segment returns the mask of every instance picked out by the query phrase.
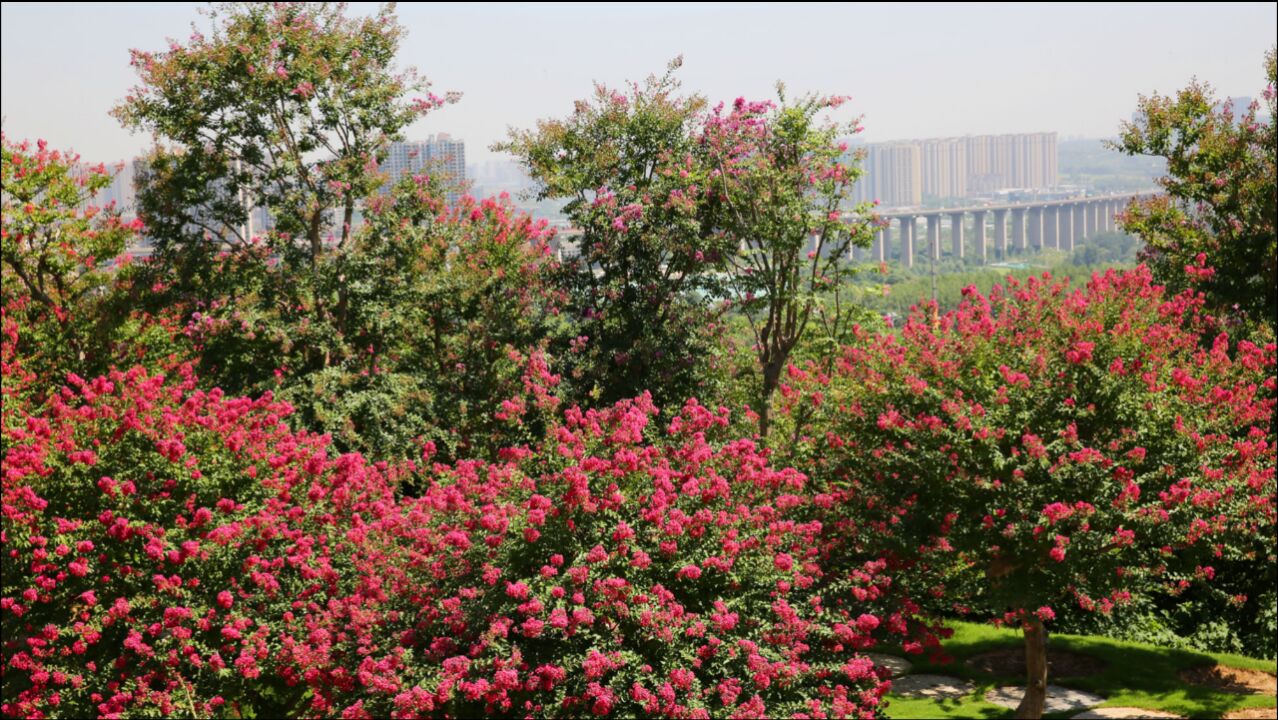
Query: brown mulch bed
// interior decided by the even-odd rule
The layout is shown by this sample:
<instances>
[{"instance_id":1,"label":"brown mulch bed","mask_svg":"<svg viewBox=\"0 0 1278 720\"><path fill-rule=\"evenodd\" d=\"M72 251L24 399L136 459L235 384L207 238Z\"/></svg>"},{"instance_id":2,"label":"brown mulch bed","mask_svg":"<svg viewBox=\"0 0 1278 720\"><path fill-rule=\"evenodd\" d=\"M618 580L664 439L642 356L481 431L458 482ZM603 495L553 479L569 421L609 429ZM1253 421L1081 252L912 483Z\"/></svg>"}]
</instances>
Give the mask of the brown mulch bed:
<instances>
[{"instance_id":1,"label":"brown mulch bed","mask_svg":"<svg viewBox=\"0 0 1278 720\"><path fill-rule=\"evenodd\" d=\"M1179 674L1180 678L1187 683L1233 693L1274 695L1278 681L1273 673L1216 665L1183 670Z\"/></svg>"},{"instance_id":2,"label":"brown mulch bed","mask_svg":"<svg viewBox=\"0 0 1278 720\"><path fill-rule=\"evenodd\" d=\"M985 673L997 676L1022 676L1026 673L1024 651L1020 649L1006 649L977 654L966 661L965 665L970 668ZM1048 651L1048 670L1049 678L1083 677L1102 671L1107 665L1104 660L1088 655L1064 651Z\"/></svg>"}]
</instances>

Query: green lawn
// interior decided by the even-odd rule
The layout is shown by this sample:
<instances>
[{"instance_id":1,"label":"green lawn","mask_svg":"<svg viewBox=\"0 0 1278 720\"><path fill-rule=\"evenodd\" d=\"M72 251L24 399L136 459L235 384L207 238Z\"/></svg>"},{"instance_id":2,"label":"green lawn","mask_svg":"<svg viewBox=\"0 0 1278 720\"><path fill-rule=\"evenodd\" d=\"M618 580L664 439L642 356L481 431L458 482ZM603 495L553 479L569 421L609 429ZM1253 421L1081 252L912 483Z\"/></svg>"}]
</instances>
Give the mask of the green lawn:
<instances>
[{"instance_id":1,"label":"green lawn","mask_svg":"<svg viewBox=\"0 0 1278 720\"><path fill-rule=\"evenodd\" d=\"M1193 718L1217 718L1232 710L1247 707L1274 707L1275 698L1261 695L1242 695L1187 685L1177 675L1183 669L1218 663L1227 666L1275 672L1275 663L1241 656L1159 648L1154 646L1087 636L1055 635L1049 637L1049 655L1054 648L1095 656L1106 662L1107 668L1092 676L1059 681L1049 677L1049 682L1098 694L1109 699L1101 706L1125 706L1159 710ZM975 693L959 700L907 699L891 695L887 715L892 718L1011 718L1013 711L983 701L984 694L993 687L1005 685L1024 685L1024 676L992 676L967 667L963 662L974 655L992 650L1022 647L1020 631L999 629L984 625L956 622L954 636L943 644L955 660L942 666L912 656L913 672L950 675L969 679L978 687ZM1069 717L1079 711L1044 715L1050 718Z\"/></svg>"}]
</instances>

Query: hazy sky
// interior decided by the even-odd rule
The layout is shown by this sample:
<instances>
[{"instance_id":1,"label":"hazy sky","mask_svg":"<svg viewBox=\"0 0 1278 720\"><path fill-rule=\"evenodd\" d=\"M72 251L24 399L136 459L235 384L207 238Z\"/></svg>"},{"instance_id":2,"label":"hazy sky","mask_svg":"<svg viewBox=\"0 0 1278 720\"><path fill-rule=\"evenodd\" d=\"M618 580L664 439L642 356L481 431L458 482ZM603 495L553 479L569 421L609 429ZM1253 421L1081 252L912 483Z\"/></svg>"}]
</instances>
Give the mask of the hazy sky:
<instances>
[{"instance_id":1,"label":"hazy sky","mask_svg":"<svg viewBox=\"0 0 1278 720\"><path fill-rule=\"evenodd\" d=\"M785 5L667 4L617 7L610 5L404 4L398 14L409 31L400 56L434 83L433 91L459 90L464 100L425 119L409 130L410 139L445 130L466 141L470 162L498 157L487 149L511 127L529 127L538 118L567 116L575 99L590 95L593 80L615 85L662 70L673 56L684 55L683 87L717 100L770 97L775 80L784 80L792 93L811 91L851 95L850 114L864 114L865 140L1004 132L1058 131L1064 136L1108 137L1131 115L1138 93L1175 91L1194 75L1213 84L1222 96L1258 95L1263 86L1262 55L1277 40L1278 4L1264 3L1069 5ZM55 147L74 148L87 160L114 160L138 154L150 141L121 129L106 113L136 80L128 64L128 48L164 49L166 37L187 38L191 21L204 22L196 4L3 4L0 25L3 129L12 138L47 138ZM351 13L369 13L374 6L353 2Z\"/></svg>"}]
</instances>

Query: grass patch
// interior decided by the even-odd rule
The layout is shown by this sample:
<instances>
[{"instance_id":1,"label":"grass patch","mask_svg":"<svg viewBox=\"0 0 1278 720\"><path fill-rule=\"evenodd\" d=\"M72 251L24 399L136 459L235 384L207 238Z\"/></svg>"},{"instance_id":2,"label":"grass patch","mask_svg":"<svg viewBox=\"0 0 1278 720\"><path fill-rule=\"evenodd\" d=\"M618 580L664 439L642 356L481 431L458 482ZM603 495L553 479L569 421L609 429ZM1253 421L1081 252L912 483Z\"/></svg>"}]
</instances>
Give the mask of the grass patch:
<instances>
[{"instance_id":1,"label":"grass patch","mask_svg":"<svg viewBox=\"0 0 1278 720\"><path fill-rule=\"evenodd\" d=\"M1049 654L1058 649L1095 656L1108 664L1104 669L1092 675L1062 681L1049 677L1049 682L1098 694L1108 699L1100 707L1128 706L1162 711L1193 718L1218 718L1230 711L1250 707L1274 708L1275 699L1269 696L1236 694L1185 684L1177 674L1183 669L1216 664L1275 673L1275 662L1234 655L1161 648L1150 645L1091 636L1049 635ZM1013 711L984 701L985 692L1000 685L1024 685L1024 676L993 676L964 665L971 656L995 650L1022 647L1021 632L972 623L954 622L954 637L944 642L945 651L955 659L947 664L930 663L926 658L912 657L915 673L945 674L968 679L977 685L976 693L957 700L911 699L891 696L886 715L891 718L1011 718ZM1066 718L1079 711L1046 715L1049 718Z\"/></svg>"}]
</instances>

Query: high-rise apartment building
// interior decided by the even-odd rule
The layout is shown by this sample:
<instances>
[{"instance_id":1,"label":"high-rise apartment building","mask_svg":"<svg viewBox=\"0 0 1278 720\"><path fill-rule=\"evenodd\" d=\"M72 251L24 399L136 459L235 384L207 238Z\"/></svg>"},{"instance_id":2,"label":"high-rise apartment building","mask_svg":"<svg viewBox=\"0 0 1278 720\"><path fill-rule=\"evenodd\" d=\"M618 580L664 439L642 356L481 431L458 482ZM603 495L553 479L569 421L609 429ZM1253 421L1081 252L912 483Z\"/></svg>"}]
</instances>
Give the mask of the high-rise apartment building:
<instances>
[{"instance_id":1,"label":"high-rise apartment building","mask_svg":"<svg viewBox=\"0 0 1278 720\"><path fill-rule=\"evenodd\" d=\"M862 166L866 172L854 188L854 200L861 202L878 200L883 207L898 207L918 205L922 199L921 151L918 145L913 143L890 143L866 146Z\"/></svg>"},{"instance_id":2,"label":"high-rise apartment building","mask_svg":"<svg viewBox=\"0 0 1278 720\"><path fill-rule=\"evenodd\" d=\"M922 157L921 169L922 173L922 192L925 197L942 198L962 197L967 195L967 183L969 172L966 141L959 139L950 139L926 139L919 143Z\"/></svg>"},{"instance_id":3,"label":"high-rise apartment building","mask_svg":"<svg viewBox=\"0 0 1278 720\"><path fill-rule=\"evenodd\" d=\"M990 137L991 148L990 163L991 173L999 186L989 189L1010 188L1033 189L1054 187L1058 182L1057 133L1042 133L1010 134Z\"/></svg>"},{"instance_id":4,"label":"high-rise apartment building","mask_svg":"<svg viewBox=\"0 0 1278 720\"><path fill-rule=\"evenodd\" d=\"M455 140L444 132L422 141L406 141L391 143L387 156L381 166L388 176L387 187L406 175L439 172L444 174L445 182L453 189L448 194L449 201L454 202L460 197L462 188L466 180L465 145L463 140Z\"/></svg>"},{"instance_id":5,"label":"high-rise apartment building","mask_svg":"<svg viewBox=\"0 0 1278 720\"><path fill-rule=\"evenodd\" d=\"M854 190L854 200L859 201L878 199L883 207L917 206L925 198L939 199L958 198L1005 189L1042 189L1056 186L1058 181L1057 134L1052 132L999 135L989 135L902 141L864 146L865 156L862 166L866 172Z\"/></svg>"}]
</instances>

